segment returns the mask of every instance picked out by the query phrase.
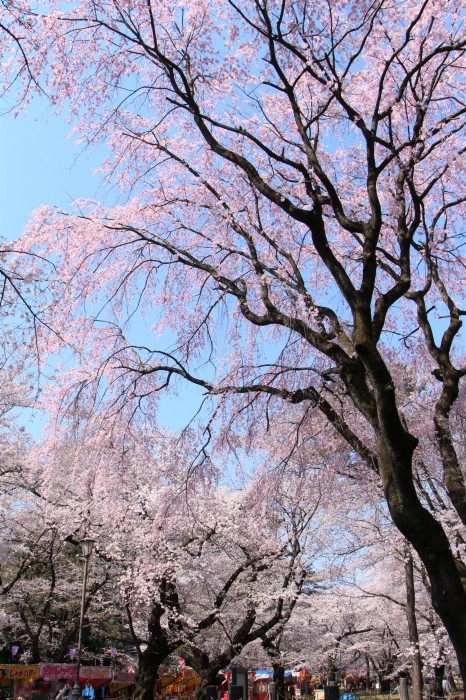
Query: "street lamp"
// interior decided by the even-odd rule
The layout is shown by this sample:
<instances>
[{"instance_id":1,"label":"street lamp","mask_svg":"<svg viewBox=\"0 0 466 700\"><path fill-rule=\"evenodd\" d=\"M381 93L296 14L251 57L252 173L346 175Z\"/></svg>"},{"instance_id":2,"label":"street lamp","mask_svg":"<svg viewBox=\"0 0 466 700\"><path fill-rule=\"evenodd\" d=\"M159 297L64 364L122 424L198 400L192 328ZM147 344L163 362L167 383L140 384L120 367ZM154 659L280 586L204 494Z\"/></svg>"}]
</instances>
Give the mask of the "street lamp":
<instances>
[{"instance_id":1,"label":"street lamp","mask_svg":"<svg viewBox=\"0 0 466 700\"><path fill-rule=\"evenodd\" d=\"M16 657L18 653L20 648L18 644L13 644L11 648L12 661L16 663ZM13 697L16 697L17 693L16 692L17 686L17 682L16 677L13 681L13 685L12 689L13 693Z\"/></svg>"},{"instance_id":2,"label":"street lamp","mask_svg":"<svg viewBox=\"0 0 466 700\"><path fill-rule=\"evenodd\" d=\"M81 604L78 642L76 660L75 682L72 692L72 699L77 700L81 695L81 689L79 680L81 663L82 641L82 637L84 617L86 592L89 561L95 542L92 538L84 538L81 542L81 548L84 559L84 568L82 589Z\"/></svg>"}]
</instances>

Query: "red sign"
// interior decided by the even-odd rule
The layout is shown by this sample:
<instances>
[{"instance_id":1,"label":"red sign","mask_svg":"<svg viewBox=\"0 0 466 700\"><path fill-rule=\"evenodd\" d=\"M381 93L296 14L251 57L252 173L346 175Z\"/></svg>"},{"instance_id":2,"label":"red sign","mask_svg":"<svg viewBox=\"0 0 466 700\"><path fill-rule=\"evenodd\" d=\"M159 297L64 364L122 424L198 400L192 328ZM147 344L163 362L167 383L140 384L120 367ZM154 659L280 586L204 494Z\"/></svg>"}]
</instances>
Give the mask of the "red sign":
<instances>
[{"instance_id":1,"label":"red sign","mask_svg":"<svg viewBox=\"0 0 466 700\"><path fill-rule=\"evenodd\" d=\"M75 676L76 668L75 664L54 664L42 663L40 666L40 676L47 680L56 680L61 679L70 680L74 680ZM111 680L111 669L107 667L96 667L82 666L80 670L80 681L84 682L96 680Z\"/></svg>"},{"instance_id":2,"label":"red sign","mask_svg":"<svg viewBox=\"0 0 466 700\"><path fill-rule=\"evenodd\" d=\"M130 684L135 682L135 674L130 672L114 672L113 677L114 682L126 683Z\"/></svg>"}]
</instances>

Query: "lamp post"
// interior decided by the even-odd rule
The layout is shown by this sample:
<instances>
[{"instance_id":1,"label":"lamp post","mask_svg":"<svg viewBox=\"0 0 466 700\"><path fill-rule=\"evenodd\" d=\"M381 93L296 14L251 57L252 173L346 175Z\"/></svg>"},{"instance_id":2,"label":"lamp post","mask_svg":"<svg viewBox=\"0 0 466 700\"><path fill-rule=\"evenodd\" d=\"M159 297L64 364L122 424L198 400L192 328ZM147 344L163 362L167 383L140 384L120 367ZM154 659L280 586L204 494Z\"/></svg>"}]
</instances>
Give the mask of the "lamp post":
<instances>
[{"instance_id":1,"label":"lamp post","mask_svg":"<svg viewBox=\"0 0 466 700\"><path fill-rule=\"evenodd\" d=\"M81 548L84 559L84 568L82 590L80 616L78 642L76 660L75 681L72 692L73 699L76 700L81 696L81 689L79 680L81 663L82 639L86 593L88 571L89 561L95 542L92 538L84 538L81 542Z\"/></svg>"},{"instance_id":2,"label":"lamp post","mask_svg":"<svg viewBox=\"0 0 466 700\"><path fill-rule=\"evenodd\" d=\"M16 657L20 648L18 644L13 644L11 648L12 662L15 663L16 661ZM13 693L13 697L16 697L17 693L16 694L17 686L17 682L16 677L13 681L12 691Z\"/></svg>"}]
</instances>

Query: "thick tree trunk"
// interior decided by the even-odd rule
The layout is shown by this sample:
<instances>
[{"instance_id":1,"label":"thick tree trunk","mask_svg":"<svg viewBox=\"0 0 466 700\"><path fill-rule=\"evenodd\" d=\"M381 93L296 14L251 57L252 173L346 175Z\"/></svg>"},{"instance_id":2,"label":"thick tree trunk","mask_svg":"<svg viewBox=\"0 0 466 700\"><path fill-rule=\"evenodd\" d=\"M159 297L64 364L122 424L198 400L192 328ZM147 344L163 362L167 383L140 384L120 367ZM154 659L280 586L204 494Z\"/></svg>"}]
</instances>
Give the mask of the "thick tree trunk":
<instances>
[{"instance_id":1,"label":"thick tree trunk","mask_svg":"<svg viewBox=\"0 0 466 700\"><path fill-rule=\"evenodd\" d=\"M130 611L127 608L130 630L138 649L138 672L136 678L136 684L134 696L134 700L153 700L155 684L159 676L160 667L167 657L179 646L180 642L176 635L177 630L169 630L162 625L161 621L166 611L166 605L170 603L169 609L176 609L177 603L177 593L170 581L162 581L161 588L162 603L153 603L148 624L148 640L146 648L143 652L140 648L140 641L134 629Z\"/></svg>"},{"instance_id":2,"label":"thick tree trunk","mask_svg":"<svg viewBox=\"0 0 466 700\"><path fill-rule=\"evenodd\" d=\"M273 680L276 685L276 694L277 700L284 700L285 696L285 670L283 666L278 663L272 663L273 671Z\"/></svg>"},{"instance_id":3,"label":"thick tree trunk","mask_svg":"<svg viewBox=\"0 0 466 700\"><path fill-rule=\"evenodd\" d=\"M431 595L433 607L443 622L455 650L463 683L466 691L466 594L446 535L440 523L421 504L414 485L412 462L414 452L418 444L418 439L409 433L399 411L393 379L374 342L371 310L367 296L363 302L358 297L354 306L355 327L353 336L354 346L364 366L364 373L354 371L342 376L356 405L372 424L376 434L378 467L387 503L393 522L417 552L427 571L431 585ZM368 392L367 379L371 387Z\"/></svg>"},{"instance_id":4,"label":"thick tree trunk","mask_svg":"<svg viewBox=\"0 0 466 700\"><path fill-rule=\"evenodd\" d=\"M328 660L327 671L327 679L328 683L336 681L336 678L337 670L335 662L335 658L330 657Z\"/></svg>"},{"instance_id":5,"label":"thick tree trunk","mask_svg":"<svg viewBox=\"0 0 466 700\"><path fill-rule=\"evenodd\" d=\"M204 650L192 645L185 645L183 653L185 658L188 663L196 672L200 678L196 694L196 700L200 700L205 697L205 690L207 686L216 685L216 680L219 673L223 670L228 667L234 657L234 652L230 649L226 652L220 653L218 657L211 658Z\"/></svg>"},{"instance_id":6,"label":"thick tree trunk","mask_svg":"<svg viewBox=\"0 0 466 700\"><path fill-rule=\"evenodd\" d=\"M411 680L412 684L411 697L412 700L422 700L422 663L419 646L419 640L415 606L414 568L412 555L409 547L406 547L405 558L406 592L406 613L408 625L409 638L413 651L411 658Z\"/></svg>"},{"instance_id":7,"label":"thick tree trunk","mask_svg":"<svg viewBox=\"0 0 466 700\"><path fill-rule=\"evenodd\" d=\"M391 442L389 450L384 439L379 435L378 444L379 466L387 502L393 522L414 548L426 568L431 585L431 595L433 607L441 619L448 633L455 650L463 683L466 689L466 595L446 536L440 524L421 504L415 490L412 475L412 456L416 443L415 439L404 431L400 431L397 443Z\"/></svg>"},{"instance_id":8,"label":"thick tree trunk","mask_svg":"<svg viewBox=\"0 0 466 700\"><path fill-rule=\"evenodd\" d=\"M409 700L409 696L407 679L406 676L403 676L399 678L399 692L400 700Z\"/></svg>"},{"instance_id":9,"label":"thick tree trunk","mask_svg":"<svg viewBox=\"0 0 466 700\"><path fill-rule=\"evenodd\" d=\"M41 655L40 651L39 640L37 637L33 637L30 641L31 641L31 663L35 664L40 663L41 659Z\"/></svg>"},{"instance_id":10,"label":"thick tree trunk","mask_svg":"<svg viewBox=\"0 0 466 700\"><path fill-rule=\"evenodd\" d=\"M435 669L434 684L433 693L435 697L443 697L444 694L443 689L443 683L445 667L444 664L440 666L436 666Z\"/></svg>"},{"instance_id":11,"label":"thick tree trunk","mask_svg":"<svg viewBox=\"0 0 466 700\"><path fill-rule=\"evenodd\" d=\"M200 700L205 697L206 691L206 686L215 686L217 677L221 669L216 666L211 666L211 667L204 669L201 671L197 670L200 679L196 694L196 700Z\"/></svg>"},{"instance_id":12,"label":"thick tree trunk","mask_svg":"<svg viewBox=\"0 0 466 700\"><path fill-rule=\"evenodd\" d=\"M149 647L139 655L138 666L134 696L134 700L153 700L154 696L154 688L159 676L159 670L162 660L159 654L154 653Z\"/></svg>"}]
</instances>

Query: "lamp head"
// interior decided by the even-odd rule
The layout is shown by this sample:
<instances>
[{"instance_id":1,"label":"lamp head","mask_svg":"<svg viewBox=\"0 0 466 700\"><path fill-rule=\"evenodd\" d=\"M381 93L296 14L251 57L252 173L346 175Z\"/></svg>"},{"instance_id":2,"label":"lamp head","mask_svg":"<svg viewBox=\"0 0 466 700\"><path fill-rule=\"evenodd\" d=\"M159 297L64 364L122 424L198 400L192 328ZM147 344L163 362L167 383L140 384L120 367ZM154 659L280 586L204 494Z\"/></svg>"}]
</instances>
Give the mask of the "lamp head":
<instances>
[{"instance_id":1,"label":"lamp head","mask_svg":"<svg viewBox=\"0 0 466 700\"><path fill-rule=\"evenodd\" d=\"M95 540L87 537L87 538L82 539L80 543L83 556L86 558L90 557L94 548Z\"/></svg>"}]
</instances>

